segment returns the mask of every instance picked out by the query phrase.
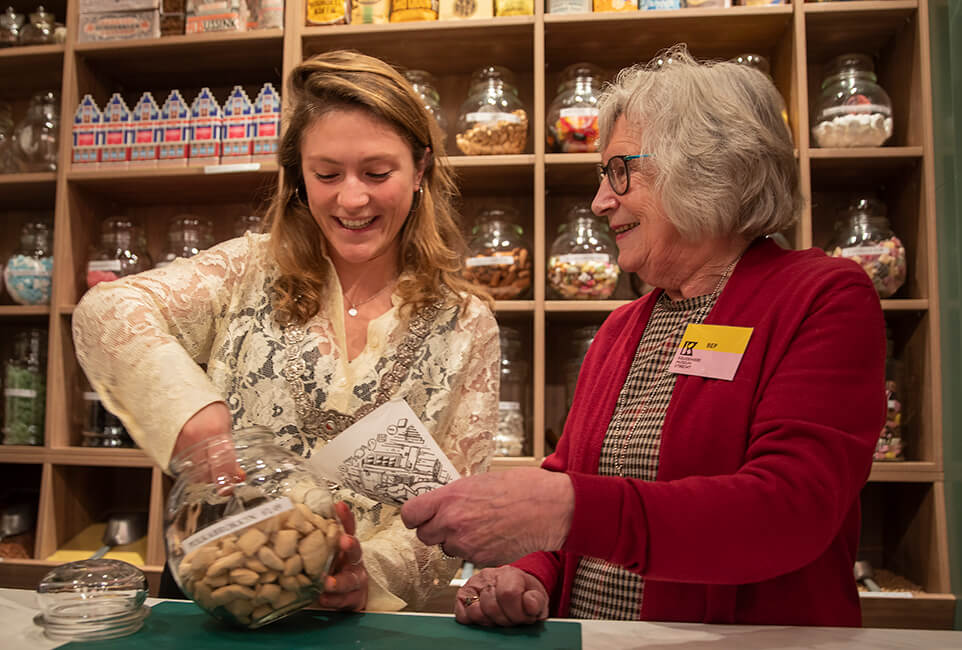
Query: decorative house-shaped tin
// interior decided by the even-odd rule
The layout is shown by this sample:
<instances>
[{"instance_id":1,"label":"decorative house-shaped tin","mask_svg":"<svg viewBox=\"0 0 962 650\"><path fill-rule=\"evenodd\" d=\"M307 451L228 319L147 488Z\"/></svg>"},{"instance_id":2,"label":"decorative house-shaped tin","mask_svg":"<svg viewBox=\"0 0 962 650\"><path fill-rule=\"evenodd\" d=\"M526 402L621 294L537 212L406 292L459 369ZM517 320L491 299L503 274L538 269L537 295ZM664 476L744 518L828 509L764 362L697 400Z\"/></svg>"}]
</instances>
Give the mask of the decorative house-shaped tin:
<instances>
[{"instance_id":1,"label":"decorative house-shaped tin","mask_svg":"<svg viewBox=\"0 0 962 650\"><path fill-rule=\"evenodd\" d=\"M72 129L72 154L71 161L73 165L83 165L86 169L99 167L100 157L102 114L96 103L90 94L85 94L75 113Z\"/></svg>"},{"instance_id":2,"label":"decorative house-shaped tin","mask_svg":"<svg viewBox=\"0 0 962 650\"><path fill-rule=\"evenodd\" d=\"M102 121L101 153L100 160L101 166L122 167L127 167L130 156L130 150L133 136L132 121L132 114L119 93L114 93L103 110Z\"/></svg>"},{"instance_id":3,"label":"decorative house-shaped tin","mask_svg":"<svg viewBox=\"0 0 962 650\"><path fill-rule=\"evenodd\" d=\"M240 86L234 86L223 108L222 148L221 162L225 164L237 162L250 162L254 127L253 121L253 107L244 89Z\"/></svg>"},{"instance_id":4,"label":"decorative house-shaped tin","mask_svg":"<svg viewBox=\"0 0 962 650\"><path fill-rule=\"evenodd\" d=\"M158 152L162 134L160 128L161 113L151 93L146 91L139 99L132 112L133 139L131 147L130 165L153 167L157 165Z\"/></svg>"},{"instance_id":5,"label":"decorative house-shaped tin","mask_svg":"<svg viewBox=\"0 0 962 650\"><path fill-rule=\"evenodd\" d=\"M158 150L157 166L186 166L189 153L188 149L190 141L190 110L179 90L174 89L169 94L162 107L160 123L160 140Z\"/></svg>"},{"instance_id":6,"label":"decorative house-shaped tin","mask_svg":"<svg viewBox=\"0 0 962 650\"><path fill-rule=\"evenodd\" d=\"M271 83L265 83L254 102L254 126L252 156L252 161L274 161L277 155L281 112L281 101L279 95Z\"/></svg>"},{"instance_id":7,"label":"decorative house-shaped tin","mask_svg":"<svg viewBox=\"0 0 962 650\"><path fill-rule=\"evenodd\" d=\"M190 146L188 165L193 166L203 166L219 164L221 151L221 136L223 117L221 109L209 88L203 87L191 105Z\"/></svg>"}]
</instances>

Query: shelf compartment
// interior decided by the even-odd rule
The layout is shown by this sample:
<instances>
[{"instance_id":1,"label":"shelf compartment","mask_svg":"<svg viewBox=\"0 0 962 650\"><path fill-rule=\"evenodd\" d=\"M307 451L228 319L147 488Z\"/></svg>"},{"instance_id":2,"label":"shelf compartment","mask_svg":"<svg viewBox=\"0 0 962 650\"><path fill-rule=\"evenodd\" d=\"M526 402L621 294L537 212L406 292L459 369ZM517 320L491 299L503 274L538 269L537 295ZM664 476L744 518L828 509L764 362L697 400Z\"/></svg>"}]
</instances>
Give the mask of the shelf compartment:
<instances>
[{"instance_id":1,"label":"shelf compartment","mask_svg":"<svg viewBox=\"0 0 962 650\"><path fill-rule=\"evenodd\" d=\"M810 149L810 158L812 185L822 189L847 189L865 187L868 182L875 187L880 184L889 185L900 183L903 179L912 177L922 163L923 147L881 147L875 148L830 149Z\"/></svg>"},{"instance_id":2,"label":"shelf compartment","mask_svg":"<svg viewBox=\"0 0 962 650\"><path fill-rule=\"evenodd\" d=\"M283 31L277 29L173 36L154 39L77 43L74 49L78 68L79 97L86 93L93 93L101 106L112 91L126 91L138 94L148 90L155 92L154 98L160 105L173 87L182 90L206 86L230 88L233 84L262 84L270 80L280 91L281 66L283 58ZM192 101L194 96L186 92L184 100ZM223 94L215 92L220 102Z\"/></svg>"},{"instance_id":3,"label":"shelf compartment","mask_svg":"<svg viewBox=\"0 0 962 650\"><path fill-rule=\"evenodd\" d=\"M106 522L111 513L134 511L148 511L151 482L151 469L130 467L108 467L54 464L50 473L53 517L38 549L40 558L47 559L91 525L100 522ZM145 561L138 564L144 566Z\"/></svg>"},{"instance_id":4,"label":"shelf compartment","mask_svg":"<svg viewBox=\"0 0 962 650\"><path fill-rule=\"evenodd\" d=\"M450 155L447 159L454 169L462 194L479 193L523 193L531 197L534 183L534 154L518 154L512 155L473 156Z\"/></svg>"},{"instance_id":5,"label":"shelf compartment","mask_svg":"<svg viewBox=\"0 0 962 650\"><path fill-rule=\"evenodd\" d=\"M909 598L888 598L872 597L861 594L862 625L866 628L934 629L952 630L957 598L952 593L938 594L921 593Z\"/></svg>"},{"instance_id":6,"label":"shelf compartment","mask_svg":"<svg viewBox=\"0 0 962 650\"><path fill-rule=\"evenodd\" d=\"M5 211L42 208L53 210L55 202L56 186L56 172L35 172L33 173L0 174L0 204Z\"/></svg>"},{"instance_id":7,"label":"shelf compartment","mask_svg":"<svg viewBox=\"0 0 962 650\"><path fill-rule=\"evenodd\" d=\"M0 462L0 472L4 478L3 485L0 489L0 510L8 507L25 505L28 509L32 510L33 522L29 529L19 534L8 537L0 542L0 561L32 559L35 555L38 506L43 465Z\"/></svg>"},{"instance_id":8,"label":"shelf compartment","mask_svg":"<svg viewBox=\"0 0 962 650\"><path fill-rule=\"evenodd\" d=\"M0 79L4 79L3 86L0 90L0 99L8 99L50 89L61 90L65 48L63 44L21 46L0 49ZM62 14L57 17L63 18Z\"/></svg>"}]
</instances>

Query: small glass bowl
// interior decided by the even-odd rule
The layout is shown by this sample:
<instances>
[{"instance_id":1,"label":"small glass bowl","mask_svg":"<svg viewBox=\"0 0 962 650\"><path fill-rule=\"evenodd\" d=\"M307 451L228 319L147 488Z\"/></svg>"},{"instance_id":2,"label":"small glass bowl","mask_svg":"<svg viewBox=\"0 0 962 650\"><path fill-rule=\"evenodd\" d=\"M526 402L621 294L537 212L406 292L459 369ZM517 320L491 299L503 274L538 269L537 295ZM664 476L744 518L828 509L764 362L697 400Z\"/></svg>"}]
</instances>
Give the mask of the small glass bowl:
<instances>
[{"instance_id":1,"label":"small glass bowl","mask_svg":"<svg viewBox=\"0 0 962 650\"><path fill-rule=\"evenodd\" d=\"M147 581L141 569L126 562L109 559L74 561L55 567L41 581L37 589L37 600L41 613L34 618L34 622L43 628L47 637L56 640L74 640L79 641L116 638L136 632L142 625L151 610L145 603L148 593Z\"/></svg>"}]
</instances>

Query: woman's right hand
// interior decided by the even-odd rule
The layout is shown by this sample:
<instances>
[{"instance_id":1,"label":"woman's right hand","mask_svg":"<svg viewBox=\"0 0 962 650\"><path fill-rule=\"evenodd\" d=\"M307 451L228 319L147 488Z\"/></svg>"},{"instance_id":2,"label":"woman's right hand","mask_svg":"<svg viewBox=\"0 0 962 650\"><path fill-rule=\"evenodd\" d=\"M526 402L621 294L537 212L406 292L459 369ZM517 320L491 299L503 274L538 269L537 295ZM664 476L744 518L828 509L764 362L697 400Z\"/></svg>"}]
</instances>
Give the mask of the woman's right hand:
<instances>
[{"instance_id":1,"label":"woman's right hand","mask_svg":"<svg viewBox=\"0 0 962 650\"><path fill-rule=\"evenodd\" d=\"M232 419L227 405L223 402L214 402L197 411L183 426L178 436L171 457L176 458L202 441L207 441L207 445L196 449L191 460L196 466L205 465L209 468L208 481L220 484L231 484L242 480L240 467L237 463L231 431Z\"/></svg>"},{"instance_id":2,"label":"woman's right hand","mask_svg":"<svg viewBox=\"0 0 962 650\"><path fill-rule=\"evenodd\" d=\"M543 584L532 575L512 566L503 566L494 568L486 568L475 574L458 590L455 607L455 616L458 623L504 627L533 623L548 618L549 596Z\"/></svg>"}]
</instances>

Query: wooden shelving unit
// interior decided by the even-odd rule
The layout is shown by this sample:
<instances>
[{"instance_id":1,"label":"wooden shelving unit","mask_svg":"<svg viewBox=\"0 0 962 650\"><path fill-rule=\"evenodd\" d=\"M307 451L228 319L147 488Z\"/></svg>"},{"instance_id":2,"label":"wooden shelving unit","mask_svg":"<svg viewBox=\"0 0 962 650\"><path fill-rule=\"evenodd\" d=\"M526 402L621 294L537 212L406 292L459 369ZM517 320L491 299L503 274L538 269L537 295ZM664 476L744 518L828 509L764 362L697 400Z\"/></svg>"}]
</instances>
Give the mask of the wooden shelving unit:
<instances>
[{"instance_id":1,"label":"wooden shelving unit","mask_svg":"<svg viewBox=\"0 0 962 650\"><path fill-rule=\"evenodd\" d=\"M254 91L267 80L279 88L287 72L303 58L329 49L353 48L404 67L426 69L436 77L448 128L448 153L462 188L462 209L468 225L479 210L494 203L515 207L532 249L536 270L545 268L551 242L569 207L594 195L598 154L557 154L545 152L545 116L565 66L586 60L611 73L682 41L699 58L728 58L747 52L761 53L771 61L773 80L786 102L807 206L791 237L797 247L824 246L831 235L837 207L853 191L876 191L886 200L892 224L909 251L909 280L897 296L882 303L905 374L907 461L875 465L863 495L863 548L875 565L912 580L925 590L911 599L863 599L866 626L950 627L955 600L950 591L943 482L939 332L927 2L888 0L601 14L546 15L538 5L534 16L465 21L311 27L303 26L304 0L289 0L284 30L182 36L135 42L77 43L77 2L53 0L53 10L68 19L67 45L0 49L0 99L11 102L19 119L32 93L51 88L61 91L61 165L56 173L0 175L0 260L12 253L20 224L27 218L48 217L55 223L55 275L52 307L19 307L0 295L0 343L21 326L46 326L49 333L46 444L39 448L0 447L0 473L20 478L38 493L38 528L33 560L0 562L0 585L31 587L53 563L44 560L69 538L119 505L150 509L146 572L155 582L164 561L162 510L170 482L141 451L81 448L82 379L69 332L73 309L84 291L83 272L89 248L96 243L101 220L116 213L137 217L145 226L150 254L160 255L170 219L185 212L212 218L217 238L226 239L234 217L262 209L277 181L277 164L264 162L255 169L70 169L70 119L82 95L90 92L101 105L116 91L131 103L147 89L160 101L174 87L190 98L206 85L221 99L235 83ZM575 328L602 322L610 312L635 296L624 276L612 301L570 303L550 297L543 273L537 273L530 299L496 303L498 320L520 329L530 351L530 457L495 460L495 470L538 464L549 451L546 431L558 432L565 416L564 360ZM816 99L825 63L850 50L876 56L879 81L894 100L895 134L885 147L869 149L818 149L809 140L809 108ZM511 68L531 122L525 152L508 156L462 156L454 146L454 125L473 70L491 63Z\"/></svg>"}]
</instances>

